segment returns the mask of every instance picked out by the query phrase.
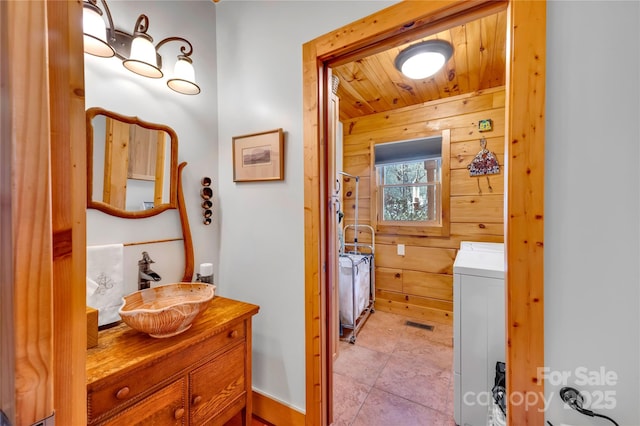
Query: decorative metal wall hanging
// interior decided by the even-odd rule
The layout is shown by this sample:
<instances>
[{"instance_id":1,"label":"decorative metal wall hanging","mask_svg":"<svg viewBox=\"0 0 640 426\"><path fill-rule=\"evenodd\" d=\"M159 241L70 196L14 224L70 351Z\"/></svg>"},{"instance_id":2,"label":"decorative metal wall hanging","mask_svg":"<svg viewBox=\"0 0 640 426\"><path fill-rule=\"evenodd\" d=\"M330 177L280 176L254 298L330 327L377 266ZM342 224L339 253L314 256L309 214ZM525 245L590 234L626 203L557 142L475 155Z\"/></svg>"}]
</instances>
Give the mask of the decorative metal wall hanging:
<instances>
[{"instance_id":1,"label":"decorative metal wall hanging","mask_svg":"<svg viewBox=\"0 0 640 426\"><path fill-rule=\"evenodd\" d=\"M492 188L489 180L488 175L496 174L500 174L500 168L498 160L494 153L486 149L487 140L483 136L480 142L481 150L476 155L467 167L471 177L487 176L488 187L491 192ZM479 193L481 194L480 184L478 180L478 185Z\"/></svg>"}]
</instances>

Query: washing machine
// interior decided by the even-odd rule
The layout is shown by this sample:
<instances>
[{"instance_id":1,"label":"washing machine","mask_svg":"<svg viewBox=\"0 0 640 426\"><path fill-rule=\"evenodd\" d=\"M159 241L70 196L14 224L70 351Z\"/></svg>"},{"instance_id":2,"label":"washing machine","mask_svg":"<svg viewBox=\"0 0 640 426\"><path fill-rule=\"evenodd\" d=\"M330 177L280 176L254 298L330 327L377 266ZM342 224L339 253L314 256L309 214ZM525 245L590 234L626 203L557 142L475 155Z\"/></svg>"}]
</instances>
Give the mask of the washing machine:
<instances>
[{"instance_id":1,"label":"washing machine","mask_svg":"<svg viewBox=\"0 0 640 426\"><path fill-rule=\"evenodd\" d=\"M464 241L461 245L455 259L453 268L454 278L454 420L458 426L478 426L487 424L487 413L492 405L491 390L493 386L496 361L505 361L505 298L504 275L505 271L504 258L504 245L500 243L487 243Z\"/></svg>"}]
</instances>

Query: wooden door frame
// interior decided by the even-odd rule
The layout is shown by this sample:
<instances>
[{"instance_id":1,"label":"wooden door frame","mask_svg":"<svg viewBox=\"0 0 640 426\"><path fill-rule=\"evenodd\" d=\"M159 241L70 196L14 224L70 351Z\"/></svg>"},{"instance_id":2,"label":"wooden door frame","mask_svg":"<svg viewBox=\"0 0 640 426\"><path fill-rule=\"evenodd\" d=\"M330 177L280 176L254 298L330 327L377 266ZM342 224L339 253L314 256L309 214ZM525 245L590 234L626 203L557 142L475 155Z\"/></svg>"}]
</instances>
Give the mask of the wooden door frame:
<instances>
[{"instance_id":1,"label":"wooden door frame","mask_svg":"<svg viewBox=\"0 0 640 426\"><path fill-rule=\"evenodd\" d=\"M327 425L328 400L326 306L327 299L325 266L327 255L325 242L327 207L327 146L326 141L328 88L324 77L328 63L339 58L351 60L404 41L409 42L420 31L435 32L485 15L489 9L507 7L507 52L505 158L507 187L505 197L506 322L507 348L507 382L510 395L517 395L527 403L509 404L507 424L520 425L539 425L544 423L544 384L537 371L544 366L543 244L544 206L544 143L546 24L546 2L534 0L501 2L482 0L464 2L446 0L434 2L404 1L303 44L304 199L305 241L306 425Z\"/></svg>"}]
</instances>

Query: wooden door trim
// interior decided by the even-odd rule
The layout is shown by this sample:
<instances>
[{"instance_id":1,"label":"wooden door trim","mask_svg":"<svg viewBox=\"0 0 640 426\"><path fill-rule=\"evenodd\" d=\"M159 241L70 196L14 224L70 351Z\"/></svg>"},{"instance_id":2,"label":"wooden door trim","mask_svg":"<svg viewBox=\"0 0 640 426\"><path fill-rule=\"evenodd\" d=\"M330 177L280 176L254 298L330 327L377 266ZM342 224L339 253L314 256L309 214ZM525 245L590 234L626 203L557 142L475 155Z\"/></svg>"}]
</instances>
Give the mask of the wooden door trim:
<instances>
[{"instance_id":1,"label":"wooden door trim","mask_svg":"<svg viewBox=\"0 0 640 426\"><path fill-rule=\"evenodd\" d=\"M544 365L543 243L544 157L544 111L546 31L546 1L523 0L508 3L507 54L507 120L505 156L508 187L505 196L505 255L508 266L506 274L507 328L507 380L510 392L537 397L532 404L509 406L508 424L535 425L544 423L543 401L544 391L543 381L537 376L538 368ZM303 44L304 197L305 237L306 425L327 424L326 378L327 346L325 272L326 246L323 241L326 212L325 206L326 176L326 113L328 88L323 78L326 64L346 55L363 55L367 48L416 29L440 28L447 23L454 25L473 19L496 7L496 2L481 1L461 2L456 1L416 2L407 1L395 5Z\"/></svg>"},{"instance_id":2,"label":"wooden door trim","mask_svg":"<svg viewBox=\"0 0 640 426\"><path fill-rule=\"evenodd\" d=\"M53 253L53 328L54 406L57 424L86 424L87 417L86 402L86 371L85 367L87 340L86 301L86 182L87 178L84 83L84 61L82 27L82 2L67 2L49 1L46 8L47 14L49 57L49 90L51 138L51 210Z\"/></svg>"}]
</instances>

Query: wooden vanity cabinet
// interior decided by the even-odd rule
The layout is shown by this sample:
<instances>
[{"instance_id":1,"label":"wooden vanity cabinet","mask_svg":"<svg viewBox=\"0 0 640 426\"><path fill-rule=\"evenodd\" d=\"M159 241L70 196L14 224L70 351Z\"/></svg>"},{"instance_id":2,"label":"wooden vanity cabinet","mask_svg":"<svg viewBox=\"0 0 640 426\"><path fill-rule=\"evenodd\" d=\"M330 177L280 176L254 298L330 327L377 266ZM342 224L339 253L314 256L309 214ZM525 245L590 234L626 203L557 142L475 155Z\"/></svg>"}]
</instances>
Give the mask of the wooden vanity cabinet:
<instances>
[{"instance_id":1,"label":"wooden vanity cabinet","mask_svg":"<svg viewBox=\"0 0 640 426\"><path fill-rule=\"evenodd\" d=\"M194 323L190 329L179 335L164 339L157 339L131 329L123 323L99 333L98 346L87 351L87 405L89 425L223 425L242 410L244 424L251 425L251 319L258 312L259 306L216 296L206 311Z\"/></svg>"}]
</instances>

